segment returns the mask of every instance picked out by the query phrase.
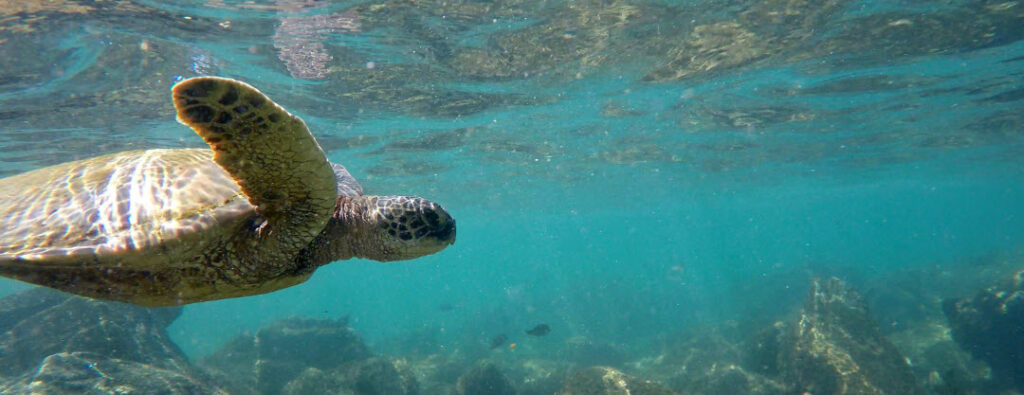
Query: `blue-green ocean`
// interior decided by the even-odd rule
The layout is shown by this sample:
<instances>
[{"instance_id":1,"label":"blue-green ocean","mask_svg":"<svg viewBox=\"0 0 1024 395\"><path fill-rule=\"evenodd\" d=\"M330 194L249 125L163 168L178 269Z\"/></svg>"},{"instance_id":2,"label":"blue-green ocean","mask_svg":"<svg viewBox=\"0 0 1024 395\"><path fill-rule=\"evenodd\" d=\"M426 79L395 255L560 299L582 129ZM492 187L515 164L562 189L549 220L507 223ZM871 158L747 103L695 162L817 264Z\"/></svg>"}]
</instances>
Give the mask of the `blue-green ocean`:
<instances>
[{"instance_id":1,"label":"blue-green ocean","mask_svg":"<svg viewBox=\"0 0 1024 395\"><path fill-rule=\"evenodd\" d=\"M971 377L966 392L936 391L927 369L913 364L923 342L954 344L942 301L970 296L1024 270L1024 5L1015 1L690 0L475 1L471 0L316 1L312 0L60 1L0 0L0 174L6 176L73 160L133 149L207 147L193 131L176 121L169 88L189 76L212 75L244 80L305 121L331 161L344 164L370 195L418 195L440 203L458 222L458 240L437 254L405 262L341 261L319 268L308 282L268 294L185 305L166 333L190 360L199 362L236 336L252 334L285 317L346 320L375 354L413 365L438 357L466 365L492 360L521 393L530 393L520 371L546 366L587 367L586 357L567 358L565 348L584 342L617 355L604 364L684 393L704 393L666 372L665 351L713 331L740 342L760 329L799 318L813 279L836 277L862 295L878 331L898 348L928 393L985 393L1014 386L977 384L1001 378ZM419 372L420 393L471 393L454 383ZM35 286L0 278L0 296L12 295ZM524 333L539 324L550 325L545 337ZM785 391L803 392L781 377Z\"/></svg>"}]
</instances>

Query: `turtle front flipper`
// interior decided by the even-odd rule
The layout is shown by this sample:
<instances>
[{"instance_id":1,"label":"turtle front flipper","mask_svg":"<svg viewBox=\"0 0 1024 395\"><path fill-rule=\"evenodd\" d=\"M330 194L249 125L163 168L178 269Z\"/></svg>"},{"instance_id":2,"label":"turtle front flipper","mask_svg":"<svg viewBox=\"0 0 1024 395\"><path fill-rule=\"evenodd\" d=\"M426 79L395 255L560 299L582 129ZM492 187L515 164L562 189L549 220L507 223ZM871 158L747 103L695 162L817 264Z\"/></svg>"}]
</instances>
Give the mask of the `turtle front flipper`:
<instances>
[{"instance_id":1,"label":"turtle front flipper","mask_svg":"<svg viewBox=\"0 0 1024 395\"><path fill-rule=\"evenodd\" d=\"M178 120L191 127L208 143L215 153L214 160L234 178L257 211L266 221L258 231L259 247L266 254L278 255L282 259L288 259L306 245L324 228L335 207L337 188L334 172L324 153L302 120L292 115L250 85L231 79L211 77L197 77L178 83L172 90Z\"/></svg>"}]
</instances>

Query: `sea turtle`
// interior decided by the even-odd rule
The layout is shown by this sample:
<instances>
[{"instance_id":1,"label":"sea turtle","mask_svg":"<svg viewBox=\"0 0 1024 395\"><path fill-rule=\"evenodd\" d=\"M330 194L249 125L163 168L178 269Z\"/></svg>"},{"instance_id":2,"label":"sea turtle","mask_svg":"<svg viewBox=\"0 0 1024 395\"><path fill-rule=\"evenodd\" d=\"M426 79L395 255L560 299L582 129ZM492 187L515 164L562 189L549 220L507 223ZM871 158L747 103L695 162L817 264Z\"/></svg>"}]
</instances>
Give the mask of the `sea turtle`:
<instances>
[{"instance_id":1,"label":"sea turtle","mask_svg":"<svg viewBox=\"0 0 1024 395\"><path fill-rule=\"evenodd\" d=\"M229 78L197 77L176 84L171 90L178 121L193 128L213 149L159 149L128 151L62 164L0 179L0 275L85 296L152 306L174 305L266 293L306 281L317 267L338 260L360 257L381 261L410 259L438 252L455 241L455 221L436 203L414 196L368 196L343 166L330 163L305 124L251 86Z\"/></svg>"}]
</instances>

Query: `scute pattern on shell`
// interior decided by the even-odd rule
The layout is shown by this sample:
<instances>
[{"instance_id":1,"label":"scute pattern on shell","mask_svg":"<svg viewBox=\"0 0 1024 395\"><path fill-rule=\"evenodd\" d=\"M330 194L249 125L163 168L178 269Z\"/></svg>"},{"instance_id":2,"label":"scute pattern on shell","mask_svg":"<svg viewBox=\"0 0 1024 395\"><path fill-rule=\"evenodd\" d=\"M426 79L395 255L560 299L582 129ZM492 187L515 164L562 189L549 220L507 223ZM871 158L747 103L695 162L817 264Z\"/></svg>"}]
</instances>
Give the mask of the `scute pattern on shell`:
<instances>
[{"instance_id":1,"label":"scute pattern on shell","mask_svg":"<svg viewBox=\"0 0 1024 395\"><path fill-rule=\"evenodd\" d=\"M0 196L20 196L20 199L6 199L0 210L0 258L38 260L61 256L116 253L147 248L167 240L210 229L222 221L251 213L255 209L243 196L239 187L225 171L211 160L212 151L204 149L128 151L36 170L0 180Z\"/></svg>"}]
</instances>

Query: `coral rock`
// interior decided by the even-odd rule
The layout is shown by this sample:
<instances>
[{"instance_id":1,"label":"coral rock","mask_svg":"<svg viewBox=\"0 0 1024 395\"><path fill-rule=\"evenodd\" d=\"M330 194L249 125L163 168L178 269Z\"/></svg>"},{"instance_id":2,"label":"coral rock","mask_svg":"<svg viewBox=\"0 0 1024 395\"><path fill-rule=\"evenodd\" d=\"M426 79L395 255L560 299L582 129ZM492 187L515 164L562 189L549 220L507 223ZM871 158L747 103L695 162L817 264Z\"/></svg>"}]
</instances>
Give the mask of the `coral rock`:
<instances>
[{"instance_id":1,"label":"coral rock","mask_svg":"<svg viewBox=\"0 0 1024 395\"><path fill-rule=\"evenodd\" d=\"M574 374L564 383L562 395L674 395L675 392L656 383L640 379L623 373L613 368L607 367L589 367Z\"/></svg>"},{"instance_id":2,"label":"coral rock","mask_svg":"<svg viewBox=\"0 0 1024 395\"><path fill-rule=\"evenodd\" d=\"M961 347L969 352L975 357L988 363L997 379L1011 381L1020 388L1024 388L1024 345L1024 270L1015 274L1010 280L980 291L975 296L948 300L943 303L943 309L950 323L953 338Z\"/></svg>"},{"instance_id":3,"label":"coral rock","mask_svg":"<svg viewBox=\"0 0 1024 395\"><path fill-rule=\"evenodd\" d=\"M260 330L254 335L239 336L200 362L226 383L233 392L251 393L258 392L268 394L281 392L286 384L300 376L308 368L315 368L325 372L333 370L349 362L367 359L372 354L359 335L348 326L346 320L329 320L291 318L278 321Z\"/></svg>"},{"instance_id":4,"label":"coral rock","mask_svg":"<svg viewBox=\"0 0 1024 395\"><path fill-rule=\"evenodd\" d=\"M779 370L797 393L807 392L817 394L912 394L920 392L911 369L894 345L882 336L875 322L870 318L866 304L860 295L838 279L833 278L826 280L814 280L809 297L804 306L799 320L793 327L779 355Z\"/></svg>"},{"instance_id":5,"label":"coral rock","mask_svg":"<svg viewBox=\"0 0 1024 395\"><path fill-rule=\"evenodd\" d=\"M94 300L68 295L44 288L38 288L0 299L0 393L159 393L166 394L219 393L219 389L208 383L206 376L193 370L184 355L166 334L166 327L181 313L178 307L153 309L120 303Z\"/></svg>"},{"instance_id":6,"label":"coral rock","mask_svg":"<svg viewBox=\"0 0 1024 395\"><path fill-rule=\"evenodd\" d=\"M493 363L487 362L483 362L478 364L458 378L456 385L456 393L460 395L515 395L516 391L511 382Z\"/></svg>"}]
</instances>

